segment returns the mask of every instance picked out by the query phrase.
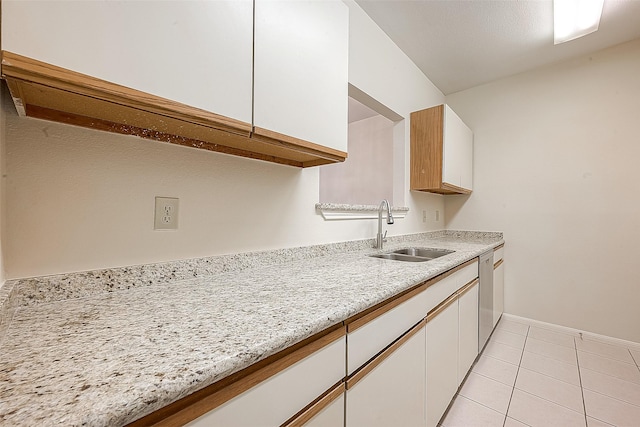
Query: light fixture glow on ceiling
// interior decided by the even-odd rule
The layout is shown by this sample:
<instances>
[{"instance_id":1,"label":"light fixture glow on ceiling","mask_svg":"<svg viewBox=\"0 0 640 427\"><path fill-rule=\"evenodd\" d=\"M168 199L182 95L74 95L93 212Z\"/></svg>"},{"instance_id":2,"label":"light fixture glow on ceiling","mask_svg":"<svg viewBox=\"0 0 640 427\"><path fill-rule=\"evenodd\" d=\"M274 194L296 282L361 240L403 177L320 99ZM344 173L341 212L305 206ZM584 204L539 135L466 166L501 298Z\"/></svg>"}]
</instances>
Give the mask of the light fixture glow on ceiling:
<instances>
[{"instance_id":1,"label":"light fixture glow on ceiling","mask_svg":"<svg viewBox=\"0 0 640 427\"><path fill-rule=\"evenodd\" d=\"M554 0L554 44L560 44L586 35L596 31L598 29L603 7L604 0Z\"/></svg>"}]
</instances>

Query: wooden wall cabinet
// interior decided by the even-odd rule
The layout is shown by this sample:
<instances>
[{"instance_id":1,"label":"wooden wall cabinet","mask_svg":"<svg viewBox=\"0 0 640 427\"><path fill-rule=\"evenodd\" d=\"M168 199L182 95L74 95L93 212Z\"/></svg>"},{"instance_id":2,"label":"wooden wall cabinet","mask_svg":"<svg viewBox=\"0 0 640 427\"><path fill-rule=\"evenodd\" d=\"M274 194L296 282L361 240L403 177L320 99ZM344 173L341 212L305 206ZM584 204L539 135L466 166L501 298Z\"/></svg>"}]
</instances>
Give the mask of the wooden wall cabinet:
<instances>
[{"instance_id":1,"label":"wooden wall cabinet","mask_svg":"<svg viewBox=\"0 0 640 427\"><path fill-rule=\"evenodd\" d=\"M323 2L293 2L256 0L256 40L254 45L254 0L225 0L209 2L72 2L55 0L47 2L10 1L2 3L2 76L7 82L19 114L71 124L300 167L343 161L346 157L347 115L348 7L338 0ZM317 41L312 54L301 55L301 44L310 39ZM264 16L281 17L288 24L284 26ZM315 91L301 90L311 86Z\"/></svg>"},{"instance_id":2,"label":"wooden wall cabinet","mask_svg":"<svg viewBox=\"0 0 640 427\"><path fill-rule=\"evenodd\" d=\"M473 135L471 131L448 105L440 105L430 108L414 112L410 114L411 167L410 178L411 182L410 189L414 190L444 194L470 194L472 190L473 168Z\"/></svg>"}]
</instances>

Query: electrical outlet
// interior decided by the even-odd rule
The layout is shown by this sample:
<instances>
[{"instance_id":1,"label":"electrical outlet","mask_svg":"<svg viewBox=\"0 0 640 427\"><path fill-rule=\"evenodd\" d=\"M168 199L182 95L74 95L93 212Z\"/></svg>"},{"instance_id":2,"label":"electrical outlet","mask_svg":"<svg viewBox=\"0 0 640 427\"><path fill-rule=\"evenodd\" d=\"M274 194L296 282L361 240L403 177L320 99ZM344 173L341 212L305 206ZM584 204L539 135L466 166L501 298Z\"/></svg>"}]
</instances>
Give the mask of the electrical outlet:
<instances>
[{"instance_id":1,"label":"electrical outlet","mask_svg":"<svg viewBox=\"0 0 640 427\"><path fill-rule=\"evenodd\" d=\"M423 223L427 221L427 214L426 210L423 210L422 213L422 221Z\"/></svg>"},{"instance_id":2,"label":"electrical outlet","mask_svg":"<svg viewBox=\"0 0 640 427\"><path fill-rule=\"evenodd\" d=\"M155 206L154 229L157 230L177 230L178 226L178 214L179 200L178 198L156 197L155 200Z\"/></svg>"},{"instance_id":3,"label":"electrical outlet","mask_svg":"<svg viewBox=\"0 0 640 427\"><path fill-rule=\"evenodd\" d=\"M440 214L439 210L436 210L435 213L435 221L439 221L440 215Z\"/></svg>"}]
</instances>

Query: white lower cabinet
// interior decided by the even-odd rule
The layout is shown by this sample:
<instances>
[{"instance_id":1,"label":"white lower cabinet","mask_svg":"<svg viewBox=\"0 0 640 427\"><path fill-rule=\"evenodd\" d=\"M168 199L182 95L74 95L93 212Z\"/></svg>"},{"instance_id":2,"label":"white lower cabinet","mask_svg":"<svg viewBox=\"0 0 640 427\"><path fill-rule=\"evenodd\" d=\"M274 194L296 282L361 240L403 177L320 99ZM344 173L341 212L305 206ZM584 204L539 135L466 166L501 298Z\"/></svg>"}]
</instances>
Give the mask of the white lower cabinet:
<instances>
[{"instance_id":1,"label":"white lower cabinet","mask_svg":"<svg viewBox=\"0 0 640 427\"><path fill-rule=\"evenodd\" d=\"M369 311L346 320L344 325L208 396L210 411L186 425L193 427L234 426L389 427L436 427L478 355L478 261L474 260L429 281Z\"/></svg>"},{"instance_id":2,"label":"white lower cabinet","mask_svg":"<svg viewBox=\"0 0 640 427\"><path fill-rule=\"evenodd\" d=\"M493 298L493 326L495 327L502 314L504 310L504 263L502 259L498 261L494 267L493 280L493 289L494 293Z\"/></svg>"},{"instance_id":3,"label":"white lower cabinet","mask_svg":"<svg viewBox=\"0 0 640 427\"><path fill-rule=\"evenodd\" d=\"M458 386L462 383L478 354L478 308L479 286L477 282L473 282L470 287L465 287L459 294L458 304L459 318L459 336L458 379Z\"/></svg>"},{"instance_id":4,"label":"white lower cabinet","mask_svg":"<svg viewBox=\"0 0 640 427\"><path fill-rule=\"evenodd\" d=\"M276 372L260 382L260 378L249 378L248 382L256 385L189 423L189 427L203 427L222 426L226 427L239 426L253 427L260 426L278 426L284 423L344 378L346 344L345 335L341 337L302 359L282 370L278 370L278 366L269 366L265 368ZM280 363L286 363L285 359Z\"/></svg>"},{"instance_id":5,"label":"white lower cabinet","mask_svg":"<svg viewBox=\"0 0 640 427\"><path fill-rule=\"evenodd\" d=\"M425 326L423 321L349 378L347 382L346 403L346 427L380 427L397 426L417 427L425 425Z\"/></svg>"},{"instance_id":6,"label":"white lower cabinet","mask_svg":"<svg viewBox=\"0 0 640 427\"><path fill-rule=\"evenodd\" d=\"M345 414L344 410L345 406L344 392L338 398L325 407L308 421L300 424L291 424L294 425L303 425L307 427L342 427L344 424L344 418Z\"/></svg>"},{"instance_id":7,"label":"white lower cabinet","mask_svg":"<svg viewBox=\"0 0 640 427\"><path fill-rule=\"evenodd\" d=\"M459 321L458 312L457 295L454 295L427 317L426 334L426 381L427 427L436 427L439 421L458 389L458 325Z\"/></svg>"}]
</instances>

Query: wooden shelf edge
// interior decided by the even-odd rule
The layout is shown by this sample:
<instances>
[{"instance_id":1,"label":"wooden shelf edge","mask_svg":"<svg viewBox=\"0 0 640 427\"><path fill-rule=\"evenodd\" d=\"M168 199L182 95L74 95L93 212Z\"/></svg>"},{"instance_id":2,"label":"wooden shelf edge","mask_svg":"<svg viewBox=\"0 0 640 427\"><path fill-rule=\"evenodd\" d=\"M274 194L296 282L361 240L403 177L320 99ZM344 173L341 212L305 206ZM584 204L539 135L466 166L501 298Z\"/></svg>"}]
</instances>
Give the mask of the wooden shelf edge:
<instances>
[{"instance_id":1,"label":"wooden shelf edge","mask_svg":"<svg viewBox=\"0 0 640 427\"><path fill-rule=\"evenodd\" d=\"M308 141L286 135L266 129L258 127L253 128L252 138L263 142L280 146L287 148L294 149L297 151L304 152L322 159L328 160L332 162L341 162L345 161L347 157L347 153L331 148L318 145Z\"/></svg>"},{"instance_id":2,"label":"wooden shelf edge","mask_svg":"<svg viewBox=\"0 0 640 427\"><path fill-rule=\"evenodd\" d=\"M0 51L1 61L1 75L7 82L17 110L20 115L54 121L116 133L125 134L201 149L298 167L309 167L344 161L347 153L274 132L258 128L254 129L251 124L149 94L6 51ZM70 111L47 109L43 100L25 99L23 85L33 85L58 91L72 103L78 97L89 98L101 103L160 118L165 117L188 126L198 126L210 129L216 140L203 141L175 133L161 132L152 127L137 127L130 124L126 117L114 122L103 117L94 117ZM237 137L244 138L244 143L238 144ZM229 142L235 138L235 143Z\"/></svg>"},{"instance_id":3,"label":"wooden shelf edge","mask_svg":"<svg viewBox=\"0 0 640 427\"><path fill-rule=\"evenodd\" d=\"M2 51L2 59L1 66L3 79L35 83L77 94L162 115L242 135L248 136L252 130L250 124L143 92L96 78L59 67L7 51Z\"/></svg>"}]
</instances>

